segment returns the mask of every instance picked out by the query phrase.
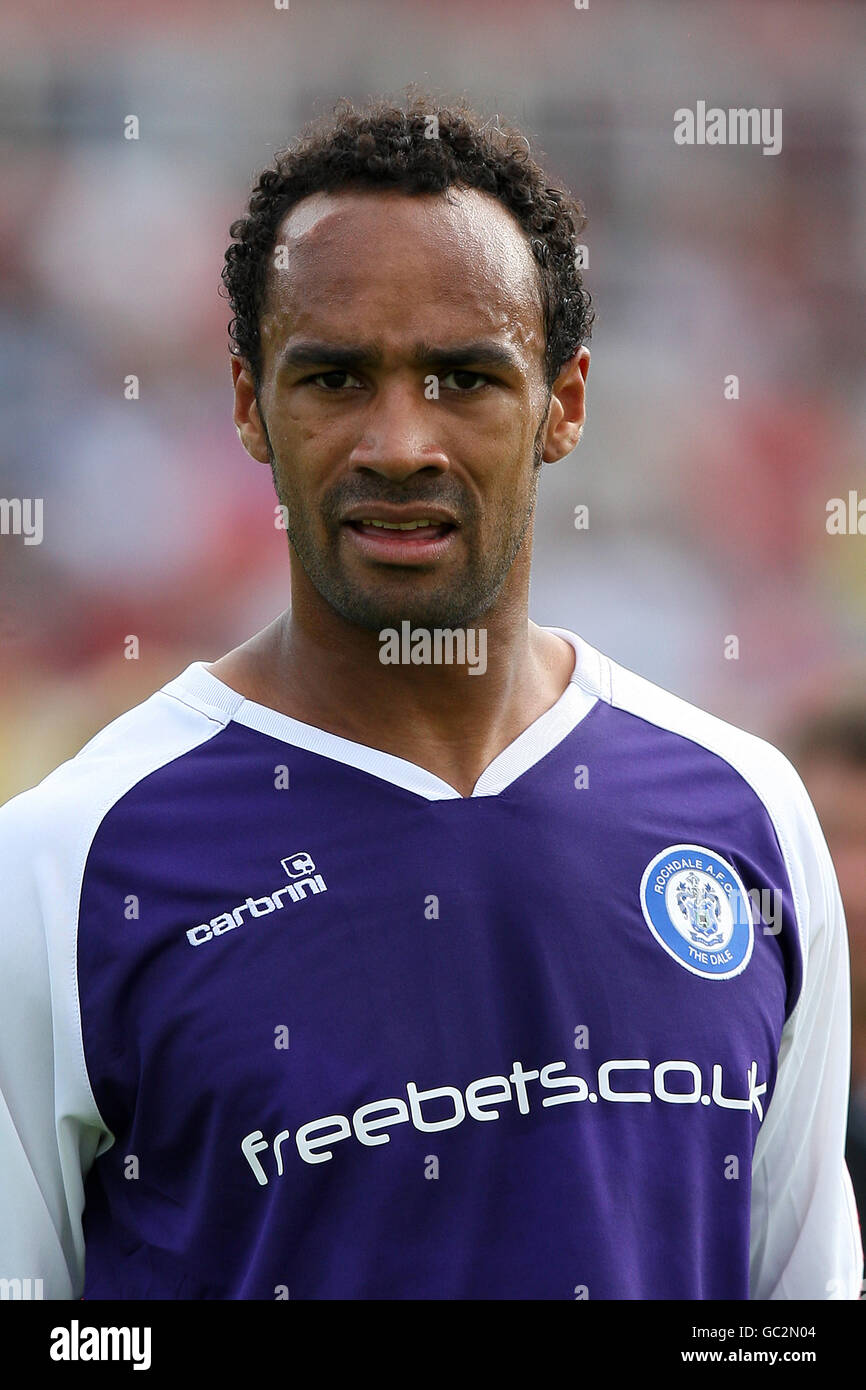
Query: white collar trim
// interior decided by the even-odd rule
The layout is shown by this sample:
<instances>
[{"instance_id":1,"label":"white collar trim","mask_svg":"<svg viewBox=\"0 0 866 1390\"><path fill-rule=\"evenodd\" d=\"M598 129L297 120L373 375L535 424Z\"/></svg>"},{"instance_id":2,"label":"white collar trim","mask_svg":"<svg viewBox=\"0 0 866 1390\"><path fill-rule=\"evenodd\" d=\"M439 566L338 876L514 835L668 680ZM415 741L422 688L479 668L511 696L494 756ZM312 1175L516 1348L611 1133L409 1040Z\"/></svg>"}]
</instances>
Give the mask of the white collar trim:
<instances>
[{"instance_id":1,"label":"white collar trim","mask_svg":"<svg viewBox=\"0 0 866 1390\"><path fill-rule=\"evenodd\" d=\"M231 719L289 744L351 766L429 800L463 799L455 788L426 769L410 761L322 730L243 697L206 669L204 662L196 661L163 688L166 694L193 704L227 724ZM529 770L564 739L590 711L600 698L610 701L610 675L607 660L574 633L554 626L545 628L569 643L575 650L575 667L566 689L556 702L494 758L478 779L470 797L498 795Z\"/></svg>"}]
</instances>

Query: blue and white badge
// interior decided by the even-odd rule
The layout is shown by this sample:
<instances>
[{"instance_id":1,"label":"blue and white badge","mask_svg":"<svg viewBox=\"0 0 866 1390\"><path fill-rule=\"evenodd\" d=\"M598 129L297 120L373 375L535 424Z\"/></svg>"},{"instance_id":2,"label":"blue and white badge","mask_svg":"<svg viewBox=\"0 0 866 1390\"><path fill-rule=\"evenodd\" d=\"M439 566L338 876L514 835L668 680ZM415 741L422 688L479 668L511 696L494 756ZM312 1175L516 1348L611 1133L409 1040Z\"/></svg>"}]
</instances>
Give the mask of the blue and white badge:
<instances>
[{"instance_id":1,"label":"blue and white badge","mask_svg":"<svg viewBox=\"0 0 866 1390\"><path fill-rule=\"evenodd\" d=\"M727 980L742 972L750 960L754 942L754 928L750 900L741 880L732 865L702 846L681 844L666 848L651 860L643 873L640 889L641 906L646 923L659 945L685 969L705 979Z\"/></svg>"}]
</instances>

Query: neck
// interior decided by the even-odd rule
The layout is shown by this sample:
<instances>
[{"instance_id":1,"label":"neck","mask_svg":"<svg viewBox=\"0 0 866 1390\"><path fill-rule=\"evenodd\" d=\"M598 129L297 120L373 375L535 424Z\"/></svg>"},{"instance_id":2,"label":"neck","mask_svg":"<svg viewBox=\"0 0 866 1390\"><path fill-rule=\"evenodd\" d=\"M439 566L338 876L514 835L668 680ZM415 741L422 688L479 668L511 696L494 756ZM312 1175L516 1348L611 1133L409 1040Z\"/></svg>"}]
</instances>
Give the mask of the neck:
<instances>
[{"instance_id":1,"label":"neck","mask_svg":"<svg viewBox=\"0 0 866 1390\"><path fill-rule=\"evenodd\" d=\"M575 656L568 643L528 622L528 583L516 593L507 583L498 603L475 626L486 634L473 649L467 641L467 651L476 658L477 673L471 664L403 664L406 648L404 634L396 652L399 664L382 664L380 634L348 624L326 604L304 578L293 586L293 606L243 646L211 665L212 673L250 699L329 732L403 758L431 771L467 796L492 760L561 696L572 674Z\"/></svg>"}]
</instances>

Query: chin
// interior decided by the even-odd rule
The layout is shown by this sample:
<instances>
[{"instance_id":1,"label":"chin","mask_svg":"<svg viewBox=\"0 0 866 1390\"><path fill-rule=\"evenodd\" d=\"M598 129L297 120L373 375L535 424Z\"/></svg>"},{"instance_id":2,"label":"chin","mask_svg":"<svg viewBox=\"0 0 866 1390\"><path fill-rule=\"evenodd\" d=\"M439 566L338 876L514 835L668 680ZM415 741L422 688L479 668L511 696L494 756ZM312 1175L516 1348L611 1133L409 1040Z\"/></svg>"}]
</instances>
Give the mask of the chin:
<instances>
[{"instance_id":1,"label":"chin","mask_svg":"<svg viewBox=\"0 0 866 1390\"><path fill-rule=\"evenodd\" d=\"M371 631L380 632L385 629L400 629L402 622L408 622L412 628L433 629L457 629L471 626L484 610L468 606L459 597L422 599L415 595L408 595L405 601L363 595L357 592L347 604L331 604L342 618L354 625Z\"/></svg>"}]
</instances>

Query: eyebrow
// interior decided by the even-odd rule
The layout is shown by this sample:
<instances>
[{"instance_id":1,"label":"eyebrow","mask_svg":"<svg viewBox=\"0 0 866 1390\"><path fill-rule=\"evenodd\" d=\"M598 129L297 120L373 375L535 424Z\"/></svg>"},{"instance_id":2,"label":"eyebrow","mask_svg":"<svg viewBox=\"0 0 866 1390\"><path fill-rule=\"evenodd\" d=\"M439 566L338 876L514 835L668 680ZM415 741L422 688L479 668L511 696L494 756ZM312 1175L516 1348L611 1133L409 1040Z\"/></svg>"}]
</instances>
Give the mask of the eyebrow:
<instances>
[{"instance_id":1,"label":"eyebrow","mask_svg":"<svg viewBox=\"0 0 866 1390\"><path fill-rule=\"evenodd\" d=\"M441 368L446 367L458 369L465 366L494 367L517 370L522 366L520 360L512 349L494 340L479 340L473 342L441 347L425 342L417 343L410 354L410 360L419 367ZM372 344L360 344L353 346L341 346L323 341L303 340L288 345L279 356L279 368L328 364L341 370L380 366L383 358L382 350Z\"/></svg>"}]
</instances>

